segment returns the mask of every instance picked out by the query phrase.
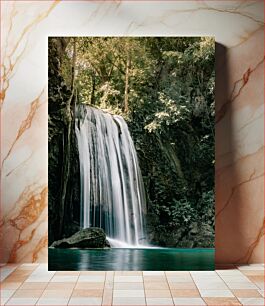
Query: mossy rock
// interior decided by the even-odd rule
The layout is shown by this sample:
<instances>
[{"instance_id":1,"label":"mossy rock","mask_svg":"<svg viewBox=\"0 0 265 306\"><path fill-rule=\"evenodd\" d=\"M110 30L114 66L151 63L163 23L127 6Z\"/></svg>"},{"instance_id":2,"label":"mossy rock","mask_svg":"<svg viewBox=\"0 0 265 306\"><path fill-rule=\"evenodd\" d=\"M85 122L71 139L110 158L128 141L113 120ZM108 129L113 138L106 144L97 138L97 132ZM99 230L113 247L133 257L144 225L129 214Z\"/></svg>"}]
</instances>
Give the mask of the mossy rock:
<instances>
[{"instance_id":1,"label":"mossy rock","mask_svg":"<svg viewBox=\"0 0 265 306\"><path fill-rule=\"evenodd\" d=\"M86 228L81 230L77 232L73 235L67 238L53 242L51 246L51 247L58 248L108 248L111 246L110 245L106 238L106 235L103 229L94 227L90 228Z\"/></svg>"}]
</instances>

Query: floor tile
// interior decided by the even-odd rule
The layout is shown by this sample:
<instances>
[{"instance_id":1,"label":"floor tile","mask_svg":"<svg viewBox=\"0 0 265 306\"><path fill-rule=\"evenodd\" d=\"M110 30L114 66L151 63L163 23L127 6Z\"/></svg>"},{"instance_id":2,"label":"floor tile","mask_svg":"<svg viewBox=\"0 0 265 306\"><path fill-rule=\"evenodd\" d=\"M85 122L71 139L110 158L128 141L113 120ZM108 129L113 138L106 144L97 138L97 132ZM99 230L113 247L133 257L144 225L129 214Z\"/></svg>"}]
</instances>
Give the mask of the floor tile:
<instances>
[{"instance_id":1,"label":"floor tile","mask_svg":"<svg viewBox=\"0 0 265 306\"><path fill-rule=\"evenodd\" d=\"M117 289L128 290L126 289L131 290L137 290L144 289L144 284L143 282L135 283L120 283L116 282L115 284L114 282L114 287L115 291Z\"/></svg>"},{"instance_id":2,"label":"floor tile","mask_svg":"<svg viewBox=\"0 0 265 306\"><path fill-rule=\"evenodd\" d=\"M215 278L198 278L200 279L195 278L193 279L194 283L199 284L224 284L224 280L221 278L213 277Z\"/></svg>"},{"instance_id":3,"label":"floor tile","mask_svg":"<svg viewBox=\"0 0 265 306\"><path fill-rule=\"evenodd\" d=\"M250 282L249 278L243 275L242 276L240 275L234 275L236 276L228 275L222 275L221 278L226 282Z\"/></svg>"},{"instance_id":4,"label":"floor tile","mask_svg":"<svg viewBox=\"0 0 265 306\"><path fill-rule=\"evenodd\" d=\"M229 289L258 289L258 287L254 284L250 282L226 282L226 286L227 285Z\"/></svg>"},{"instance_id":5,"label":"floor tile","mask_svg":"<svg viewBox=\"0 0 265 306\"><path fill-rule=\"evenodd\" d=\"M177 282L173 283L169 283L169 286L171 290L174 289L197 289L196 285L194 284L196 283L191 282L193 283L180 283Z\"/></svg>"},{"instance_id":6,"label":"floor tile","mask_svg":"<svg viewBox=\"0 0 265 306\"><path fill-rule=\"evenodd\" d=\"M80 298L71 298L69 301L68 305L79 305L77 306L85 305L90 306L88 305L96 306L101 305L102 301L102 298L82 298L78 297Z\"/></svg>"},{"instance_id":7,"label":"floor tile","mask_svg":"<svg viewBox=\"0 0 265 306\"><path fill-rule=\"evenodd\" d=\"M1 283L0 286L1 289L15 290L19 288L22 284L23 283L17 282L5 282L5 281Z\"/></svg>"},{"instance_id":8,"label":"floor tile","mask_svg":"<svg viewBox=\"0 0 265 306\"><path fill-rule=\"evenodd\" d=\"M11 300L10 298L6 304L7 305L14 305L18 306L23 305L29 306L34 305L37 303L38 299L39 298L11 298Z\"/></svg>"},{"instance_id":9,"label":"floor tile","mask_svg":"<svg viewBox=\"0 0 265 306\"><path fill-rule=\"evenodd\" d=\"M115 276L141 276L144 274L140 271L115 271Z\"/></svg>"},{"instance_id":10,"label":"floor tile","mask_svg":"<svg viewBox=\"0 0 265 306\"><path fill-rule=\"evenodd\" d=\"M102 301L102 306L111 306L112 304L113 291L111 290L106 289L108 290L106 290L104 289Z\"/></svg>"},{"instance_id":11,"label":"floor tile","mask_svg":"<svg viewBox=\"0 0 265 306\"><path fill-rule=\"evenodd\" d=\"M251 305L260 305L264 306L264 298L239 298L239 302L240 301L242 305L246 305L250 306Z\"/></svg>"},{"instance_id":12,"label":"floor tile","mask_svg":"<svg viewBox=\"0 0 265 306\"><path fill-rule=\"evenodd\" d=\"M9 299L10 298L12 297L15 292L15 290L0 290L0 299L1 297L0 305L4 305Z\"/></svg>"},{"instance_id":13,"label":"floor tile","mask_svg":"<svg viewBox=\"0 0 265 306\"><path fill-rule=\"evenodd\" d=\"M51 282L58 282L62 283L67 282L73 282L77 281L78 277L79 276L73 276L59 275L55 275L51 280Z\"/></svg>"},{"instance_id":14,"label":"floor tile","mask_svg":"<svg viewBox=\"0 0 265 306\"><path fill-rule=\"evenodd\" d=\"M25 289L27 290L23 289L20 289L18 290L14 293L13 298L39 298L42 294L43 290L35 289Z\"/></svg>"},{"instance_id":15,"label":"floor tile","mask_svg":"<svg viewBox=\"0 0 265 306\"><path fill-rule=\"evenodd\" d=\"M143 280L142 276L114 276L114 282L142 282Z\"/></svg>"},{"instance_id":16,"label":"floor tile","mask_svg":"<svg viewBox=\"0 0 265 306\"><path fill-rule=\"evenodd\" d=\"M171 290L171 292L172 296L177 298L177 297L181 298L190 297L200 297L200 294L198 290L194 289L173 289L175 290Z\"/></svg>"},{"instance_id":17,"label":"floor tile","mask_svg":"<svg viewBox=\"0 0 265 306\"><path fill-rule=\"evenodd\" d=\"M248 298L257 297L261 297L261 293L257 290L253 289L234 289L236 290L232 290L233 294L237 297L243 298L244 297L250 297Z\"/></svg>"},{"instance_id":18,"label":"floor tile","mask_svg":"<svg viewBox=\"0 0 265 306\"><path fill-rule=\"evenodd\" d=\"M140 305L146 305L146 303L145 298L137 297L133 297L128 299L127 297L113 297L113 305L119 305L123 306L127 305L131 305L135 306Z\"/></svg>"},{"instance_id":19,"label":"floor tile","mask_svg":"<svg viewBox=\"0 0 265 306\"><path fill-rule=\"evenodd\" d=\"M223 282L195 282L196 286L201 290L205 289L206 291L206 289L219 290L224 290L228 289L225 283Z\"/></svg>"},{"instance_id":20,"label":"floor tile","mask_svg":"<svg viewBox=\"0 0 265 306\"><path fill-rule=\"evenodd\" d=\"M151 290L145 290L145 296L148 298L153 298L158 297L165 298L169 298L171 297L171 293L170 290L153 290L149 289Z\"/></svg>"},{"instance_id":21,"label":"floor tile","mask_svg":"<svg viewBox=\"0 0 265 306\"><path fill-rule=\"evenodd\" d=\"M104 283L100 283L86 282L82 282L78 283L77 281L75 288L76 289L82 289L86 290L91 289L103 289L104 287Z\"/></svg>"},{"instance_id":22,"label":"floor tile","mask_svg":"<svg viewBox=\"0 0 265 306\"><path fill-rule=\"evenodd\" d=\"M47 287L44 289L49 290L70 290L74 289L74 288L77 283L75 282L68 282L64 283L58 282L51 282L53 283L48 283Z\"/></svg>"},{"instance_id":23,"label":"floor tile","mask_svg":"<svg viewBox=\"0 0 265 306\"><path fill-rule=\"evenodd\" d=\"M182 306L187 305L191 306L189 305L206 305L202 298L173 298L175 306L176 305L180 305Z\"/></svg>"},{"instance_id":24,"label":"floor tile","mask_svg":"<svg viewBox=\"0 0 265 306\"><path fill-rule=\"evenodd\" d=\"M5 305L6 303L9 299L8 297L2 297L1 295L0 300L0 305Z\"/></svg>"},{"instance_id":25,"label":"floor tile","mask_svg":"<svg viewBox=\"0 0 265 306\"><path fill-rule=\"evenodd\" d=\"M203 277L216 276L217 273L214 271L190 271L190 274L193 276L199 276Z\"/></svg>"},{"instance_id":26,"label":"floor tile","mask_svg":"<svg viewBox=\"0 0 265 306\"><path fill-rule=\"evenodd\" d=\"M26 280L25 282L48 282L52 279L53 275L30 275Z\"/></svg>"},{"instance_id":27,"label":"floor tile","mask_svg":"<svg viewBox=\"0 0 265 306\"><path fill-rule=\"evenodd\" d=\"M31 275L34 276L39 276L43 275L48 276L55 275L56 271L49 271L43 267L41 266L40 266L34 270Z\"/></svg>"},{"instance_id":28,"label":"floor tile","mask_svg":"<svg viewBox=\"0 0 265 306\"><path fill-rule=\"evenodd\" d=\"M68 305L69 298L40 298L37 303L36 305L52 305L50 306L56 305L61 306Z\"/></svg>"},{"instance_id":29,"label":"floor tile","mask_svg":"<svg viewBox=\"0 0 265 306\"><path fill-rule=\"evenodd\" d=\"M252 264L248 265L237 265L237 267L238 269L243 271L244 270L260 270L264 271L264 266L261 264Z\"/></svg>"},{"instance_id":30,"label":"floor tile","mask_svg":"<svg viewBox=\"0 0 265 306\"><path fill-rule=\"evenodd\" d=\"M146 301L147 305L153 306L160 305L164 305L168 306L172 305L173 306L174 304L172 298L146 298Z\"/></svg>"},{"instance_id":31,"label":"floor tile","mask_svg":"<svg viewBox=\"0 0 265 306\"><path fill-rule=\"evenodd\" d=\"M229 290L212 290L206 289L208 290L200 290L200 295L203 297L234 297L233 293Z\"/></svg>"},{"instance_id":32,"label":"floor tile","mask_svg":"<svg viewBox=\"0 0 265 306\"><path fill-rule=\"evenodd\" d=\"M114 282L112 281L105 281L104 285L104 289L113 289L114 285Z\"/></svg>"},{"instance_id":33,"label":"floor tile","mask_svg":"<svg viewBox=\"0 0 265 306\"><path fill-rule=\"evenodd\" d=\"M0 281L2 281L8 277L16 268L16 266L10 267L9 267L3 266L5 267L1 267L0 272Z\"/></svg>"},{"instance_id":34,"label":"floor tile","mask_svg":"<svg viewBox=\"0 0 265 306\"><path fill-rule=\"evenodd\" d=\"M235 276L240 276L245 275L242 272L237 269L228 269L224 270L216 270L217 274L221 276L225 275L230 276L228 275Z\"/></svg>"},{"instance_id":35,"label":"floor tile","mask_svg":"<svg viewBox=\"0 0 265 306\"><path fill-rule=\"evenodd\" d=\"M2 290L1 288L0 295L1 297L6 298L10 298L15 292L15 290Z\"/></svg>"},{"instance_id":36,"label":"floor tile","mask_svg":"<svg viewBox=\"0 0 265 306\"><path fill-rule=\"evenodd\" d=\"M104 276L109 272L101 271L82 271L81 270L80 275L91 275L89 276L93 275L100 276ZM112 272L114 271L109 271Z\"/></svg>"},{"instance_id":37,"label":"floor tile","mask_svg":"<svg viewBox=\"0 0 265 306\"><path fill-rule=\"evenodd\" d=\"M189 271L165 271L165 274L168 276L176 276L185 275L189 275L189 276L191 275Z\"/></svg>"},{"instance_id":38,"label":"floor tile","mask_svg":"<svg viewBox=\"0 0 265 306\"><path fill-rule=\"evenodd\" d=\"M44 279L46 281L50 281L54 275L54 273L48 273L44 271L45 272L41 272L41 271L37 273L34 273L34 272L29 275L28 274L27 281L28 282L30 282L30 279Z\"/></svg>"},{"instance_id":39,"label":"floor tile","mask_svg":"<svg viewBox=\"0 0 265 306\"><path fill-rule=\"evenodd\" d=\"M149 289L162 290L169 289L168 283L166 282L148 282L144 284L145 289Z\"/></svg>"},{"instance_id":40,"label":"floor tile","mask_svg":"<svg viewBox=\"0 0 265 306\"><path fill-rule=\"evenodd\" d=\"M154 275L152 276L144 276L143 278L144 282L166 282L167 280L165 276Z\"/></svg>"},{"instance_id":41,"label":"floor tile","mask_svg":"<svg viewBox=\"0 0 265 306\"><path fill-rule=\"evenodd\" d=\"M24 282L20 287L19 289L25 289L30 290L28 289L32 290L30 289L37 290L43 290L47 287L49 283L47 282L32 282L34 283L28 282Z\"/></svg>"},{"instance_id":42,"label":"floor tile","mask_svg":"<svg viewBox=\"0 0 265 306\"><path fill-rule=\"evenodd\" d=\"M80 274L80 272L78 271L58 271L54 274L56 275L71 276L79 276Z\"/></svg>"},{"instance_id":43,"label":"floor tile","mask_svg":"<svg viewBox=\"0 0 265 306\"><path fill-rule=\"evenodd\" d=\"M255 282L255 284L259 289L264 290L265 285L264 282Z\"/></svg>"},{"instance_id":44,"label":"floor tile","mask_svg":"<svg viewBox=\"0 0 265 306\"><path fill-rule=\"evenodd\" d=\"M7 282L19 282L21 283L25 281L28 277L29 276L21 275L14 275L10 274L4 281Z\"/></svg>"},{"instance_id":45,"label":"floor tile","mask_svg":"<svg viewBox=\"0 0 265 306\"><path fill-rule=\"evenodd\" d=\"M265 297L264 292L264 290L258 290L258 291L262 297Z\"/></svg>"},{"instance_id":46,"label":"floor tile","mask_svg":"<svg viewBox=\"0 0 265 306\"><path fill-rule=\"evenodd\" d=\"M13 271L10 275L10 277L13 276L19 277L20 276L28 276L33 273L33 271L28 269L21 269L19 266L17 269Z\"/></svg>"},{"instance_id":47,"label":"floor tile","mask_svg":"<svg viewBox=\"0 0 265 306\"><path fill-rule=\"evenodd\" d=\"M204 300L205 301L207 305L215 306L219 306L224 305L224 306L233 305L241 305L241 304L236 298L232 298L210 297L205 297Z\"/></svg>"},{"instance_id":48,"label":"floor tile","mask_svg":"<svg viewBox=\"0 0 265 306\"><path fill-rule=\"evenodd\" d=\"M78 279L78 282L91 282L95 283L98 282L100 283L105 281L105 276L103 275L80 275Z\"/></svg>"},{"instance_id":49,"label":"floor tile","mask_svg":"<svg viewBox=\"0 0 265 306\"><path fill-rule=\"evenodd\" d=\"M167 275L167 278L168 282L192 282L193 280L190 275L182 275L176 276L172 275L171 277L171 275Z\"/></svg>"},{"instance_id":50,"label":"floor tile","mask_svg":"<svg viewBox=\"0 0 265 306\"><path fill-rule=\"evenodd\" d=\"M204 282L211 281L221 281L223 280L220 275L216 274L215 275L211 275L204 277L206 276L200 275L192 275L192 279L195 281L200 281Z\"/></svg>"},{"instance_id":51,"label":"floor tile","mask_svg":"<svg viewBox=\"0 0 265 306\"><path fill-rule=\"evenodd\" d=\"M5 280L0 284L1 290L1 304L14 305L62 305L86 305L101 305L105 306L118 305L122 306L131 305L146 305L150 306L161 305L173 305L173 299L176 305L216 305L255 305L264 305L264 265L241 265L238 270L232 266L227 268L220 266L219 270L215 271L123 271L47 271L47 264L23 264L21 265L6 265L1 267L1 272L5 271Z\"/></svg>"},{"instance_id":52,"label":"floor tile","mask_svg":"<svg viewBox=\"0 0 265 306\"><path fill-rule=\"evenodd\" d=\"M113 290L113 297L129 297L127 298L136 297L145 297L145 295L144 290Z\"/></svg>"},{"instance_id":53,"label":"floor tile","mask_svg":"<svg viewBox=\"0 0 265 306\"><path fill-rule=\"evenodd\" d=\"M70 298L72 291L70 290L44 290L41 296L41 298L65 298L63 299L67 298Z\"/></svg>"},{"instance_id":54,"label":"floor tile","mask_svg":"<svg viewBox=\"0 0 265 306\"><path fill-rule=\"evenodd\" d=\"M260 275L257 275L253 276L255 275L251 276L249 275L248 277L247 275L247 279L252 282L264 282L264 276Z\"/></svg>"},{"instance_id":55,"label":"floor tile","mask_svg":"<svg viewBox=\"0 0 265 306\"><path fill-rule=\"evenodd\" d=\"M143 276L165 276L165 272L163 271L143 271Z\"/></svg>"},{"instance_id":56,"label":"floor tile","mask_svg":"<svg viewBox=\"0 0 265 306\"><path fill-rule=\"evenodd\" d=\"M74 289L72 295L72 297L102 297L103 295L103 289Z\"/></svg>"},{"instance_id":57,"label":"floor tile","mask_svg":"<svg viewBox=\"0 0 265 306\"><path fill-rule=\"evenodd\" d=\"M105 276L107 280L108 279L110 278L113 279L114 277L115 271L107 271Z\"/></svg>"},{"instance_id":58,"label":"floor tile","mask_svg":"<svg viewBox=\"0 0 265 306\"><path fill-rule=\"evenodd\" d=\"M264 270L243 270L240 272L247 276L263 276L263 278L265 273Z\"/></svg>"}]
</instances>

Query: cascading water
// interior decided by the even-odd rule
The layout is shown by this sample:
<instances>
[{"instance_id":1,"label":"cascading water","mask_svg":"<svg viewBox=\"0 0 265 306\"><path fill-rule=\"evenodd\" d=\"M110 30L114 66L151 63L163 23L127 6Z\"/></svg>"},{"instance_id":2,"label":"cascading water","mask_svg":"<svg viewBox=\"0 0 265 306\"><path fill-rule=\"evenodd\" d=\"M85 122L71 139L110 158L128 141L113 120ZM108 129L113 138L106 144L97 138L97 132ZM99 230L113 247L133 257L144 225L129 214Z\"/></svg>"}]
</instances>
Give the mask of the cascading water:
<instances>
[{"instance_id":1,"label":"cascading water","mask_svg":"<svg viewBox=\"0 0 265 306\"><path fill-rule=\"evenodd\" d=\"M81 225L83 228L92 227L99 227L104 229L109 240L112 246L117 247L137 247L145 244L144 226L145 196L143 182L135 148L126 123L122 117L117 115L112 115L101 110L83 105L76 106L76 119L75 126L79 152L81 184Z\"/></svg>"}]
</instances>

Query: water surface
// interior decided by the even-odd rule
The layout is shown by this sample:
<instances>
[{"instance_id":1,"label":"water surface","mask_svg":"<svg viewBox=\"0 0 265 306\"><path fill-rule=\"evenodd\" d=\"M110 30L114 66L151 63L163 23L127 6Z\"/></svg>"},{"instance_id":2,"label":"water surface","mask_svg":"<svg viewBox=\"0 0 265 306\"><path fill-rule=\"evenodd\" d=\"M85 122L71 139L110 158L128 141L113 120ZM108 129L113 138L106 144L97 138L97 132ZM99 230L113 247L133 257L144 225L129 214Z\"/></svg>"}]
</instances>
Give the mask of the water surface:
<instances>
[{"instance_id":1,"label":"water surface","mask_svg":"<svg viewBox=\"0 0 265 306\"><path fill-rule=\"evenodd\" d=\"M49 260L48 262L49 270L54 271L80 271L84 270L101 271L113 271L117 270L136 271L161 270L165 271L192 270L215 270L214 259L214 249L188 249L166 248L134 249L115 248L109 249L61 249L49 248L48 252Z\"/></svg>"}]
</instances>

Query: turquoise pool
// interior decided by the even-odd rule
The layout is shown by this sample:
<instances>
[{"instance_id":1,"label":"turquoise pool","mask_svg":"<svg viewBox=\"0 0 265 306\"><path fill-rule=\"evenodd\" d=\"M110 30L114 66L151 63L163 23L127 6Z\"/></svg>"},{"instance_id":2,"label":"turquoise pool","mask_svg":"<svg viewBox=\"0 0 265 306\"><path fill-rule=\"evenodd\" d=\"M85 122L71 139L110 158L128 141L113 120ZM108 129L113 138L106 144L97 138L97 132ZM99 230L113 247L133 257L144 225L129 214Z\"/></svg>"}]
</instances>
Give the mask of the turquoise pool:
<instances>
[{"instance_id":1,"label":"turquoise pool","mask_svg":"<svg viewBox=\"0 0 265 306\"><path fill-rule=\"evenodd\" d=\"M214 249L190 249L168 248L131 249L118 248L106 249L63 249L49 248L48 253L48 262L49 270L54 271L80 271L84 270L101 271L113 271L117 270L136 271L161 270L165 271L190 270L215 270L214 259Z\"/></svg>"}]
</instances>

